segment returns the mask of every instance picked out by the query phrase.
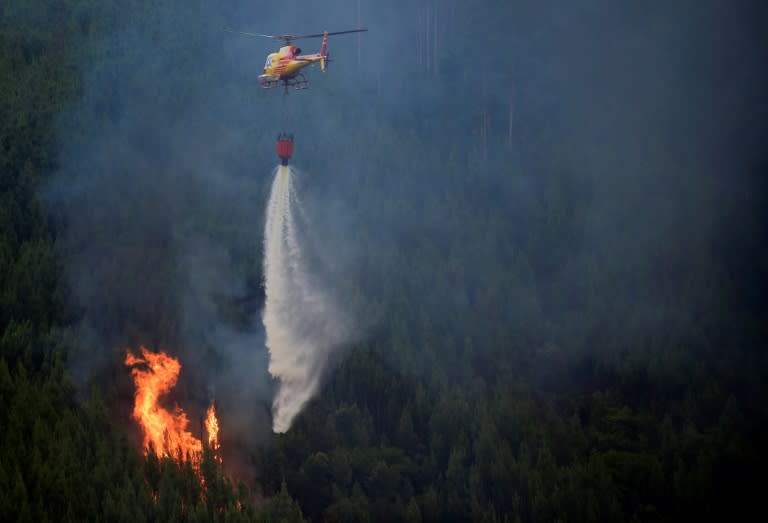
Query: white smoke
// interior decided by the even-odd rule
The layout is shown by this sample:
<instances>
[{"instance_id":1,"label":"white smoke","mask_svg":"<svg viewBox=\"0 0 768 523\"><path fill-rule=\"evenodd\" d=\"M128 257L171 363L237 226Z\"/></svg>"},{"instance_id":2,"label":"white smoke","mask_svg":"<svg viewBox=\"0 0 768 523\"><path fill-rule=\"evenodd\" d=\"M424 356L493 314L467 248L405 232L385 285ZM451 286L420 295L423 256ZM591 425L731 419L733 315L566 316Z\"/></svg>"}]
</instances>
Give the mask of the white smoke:
<instances>
[{"instance_id":1,"label":"white smoke","mask_svg":"<svg viewBox=\"0 0 768 523\"><path fill-rule=\"evenodd\" d=\"M318 281L312 279L308 266L307 253L302 239L303 225L301 207L295 191L293 170L287 166L279 166L274 177L266 215L264 263L266 299L263 317L266 334L266 344L270 354L269 373L281 381L273 403L273 431L279 433L286 432L303 407L318 390L323 372L332 352L349 339L351 334L350 321L333 302L327 291L323 290Z\"/></svg>"}]
</instances>

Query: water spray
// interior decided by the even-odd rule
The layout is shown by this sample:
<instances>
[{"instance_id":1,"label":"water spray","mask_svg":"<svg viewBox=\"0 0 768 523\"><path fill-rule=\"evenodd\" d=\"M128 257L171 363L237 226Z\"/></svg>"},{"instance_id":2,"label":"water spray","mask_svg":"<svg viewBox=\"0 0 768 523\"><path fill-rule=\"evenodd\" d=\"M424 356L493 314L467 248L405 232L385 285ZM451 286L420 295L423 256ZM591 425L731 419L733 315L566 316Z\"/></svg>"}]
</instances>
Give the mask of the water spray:
<instances>
[{"instance_id":1,"label":"water spray","mask_svg":"<svg viewBox=\"0 0 768 523\"><path fill-rule=\"evenodd\" d=\"M302 239L309 231L309 224L301 219L302 213L295 183L296 171L287 164L293 152L293 136L282 133L278 136L277 151L282 163L276 169L268 203L264 235L264 267L266 300L262 318L266 333L266 344L270 354L269 373L279 380L279 387L273 401L273 430L278 433L286 432L302 409L318 390L322 376L332 352L349 339L349 323L319 282L313 278L308 262L307 247Z\"/></svg>"}]
</instances>

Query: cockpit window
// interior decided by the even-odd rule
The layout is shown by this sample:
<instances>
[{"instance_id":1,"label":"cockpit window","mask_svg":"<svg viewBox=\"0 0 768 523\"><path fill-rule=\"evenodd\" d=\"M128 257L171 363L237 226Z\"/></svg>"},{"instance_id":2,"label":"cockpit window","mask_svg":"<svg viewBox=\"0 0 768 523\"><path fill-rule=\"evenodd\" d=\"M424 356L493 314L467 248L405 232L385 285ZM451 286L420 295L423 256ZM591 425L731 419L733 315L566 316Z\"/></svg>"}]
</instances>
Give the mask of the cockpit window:
<instances>
[{"instance_id":1,"label":"cockpit window","mask_svg":"<svg viewBox=\"0 0 768 523\"><path fill-rule=\"evenodd\" d=\"M271 67L272 63L272 57L271 55L267 57L265 65L265 68Z\"/></svg>"}]
</instances>

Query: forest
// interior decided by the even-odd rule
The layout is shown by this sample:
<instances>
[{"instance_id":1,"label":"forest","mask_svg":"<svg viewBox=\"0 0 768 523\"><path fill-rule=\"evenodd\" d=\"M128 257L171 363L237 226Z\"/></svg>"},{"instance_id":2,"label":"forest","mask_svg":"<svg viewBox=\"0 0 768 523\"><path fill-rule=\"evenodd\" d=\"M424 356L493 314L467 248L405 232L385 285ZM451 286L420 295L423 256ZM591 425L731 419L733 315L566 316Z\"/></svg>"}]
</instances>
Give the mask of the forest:
<instances>
[{"instance_id":1,"label":"forest","mask_svg":"<svg viewBox=\"0 0 768 523\"><path fill-rule=\"evenodd\" d=\"M768 6L756 1L564 2L426 0L286 2L181 0L8 0L0 9L0 521L480 521L484 522L737 520L761 509L762 471L767 469L768 284L768 35ZM319 369L319 389L285 433L272 432L270 408L277 382L269 375L261 314L265 301L262 234L275 154L275 135L296 132L294 159L315 273L353 319L355 335ZM170 351L185 365L171 401L185 406L194 421L213 398L221 417L221 456L207 444L198 458L144 448L131 410L134 392L124 353L143 345ZM366 26L368 33L332 37L329 71L309 70L310 90L289 93L261 90L256 79L276 42L239 37L227 29L274 34L343 30Z\"/></svg>"}]
</instances>

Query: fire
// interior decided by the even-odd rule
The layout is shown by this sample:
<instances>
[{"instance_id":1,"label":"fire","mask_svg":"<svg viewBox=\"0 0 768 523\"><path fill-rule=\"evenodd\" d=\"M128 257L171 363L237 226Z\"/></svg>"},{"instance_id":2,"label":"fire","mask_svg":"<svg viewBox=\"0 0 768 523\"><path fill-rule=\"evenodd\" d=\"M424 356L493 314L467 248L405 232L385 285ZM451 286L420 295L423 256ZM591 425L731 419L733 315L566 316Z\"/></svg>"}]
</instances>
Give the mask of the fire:
<instances>
[{"instance_id":1,"label":"fire","mask_svg":"<svg viewBox=\"0 0 768 523\"><path fill-rule=\"evenodd\" d=\"M126 355L125 365L131 367L131 372L136 388L133 416L139 423L144 433L143 445L146 450L151 442L158 455L175 456L180 450L182 457L190 456L194 461L199 461L203 448L201 440L197 438L188 430L189 420L186 413L178 406L171 412L159 404L159 399L166 394L176 385L181 368L179 360L161 351L156 353L140 346L141 357L137 357L129 350ZM205 423L209 443L213 446L213 441L218 447L218 422L214 408L211 404Z\"/></svg>"},{"instance_id":2,"label":"fire","mask_svg":"<svg viewBox=\"0 0 768 523\"><path fill-rule=\"evenodd\" d=\"M208 435L208 444L214 455L217 460L221 461L218 451L220 446L218 439L219 426L214 403L208 408L205 423L205 428Z\"/></svg>"}]
</instances>

